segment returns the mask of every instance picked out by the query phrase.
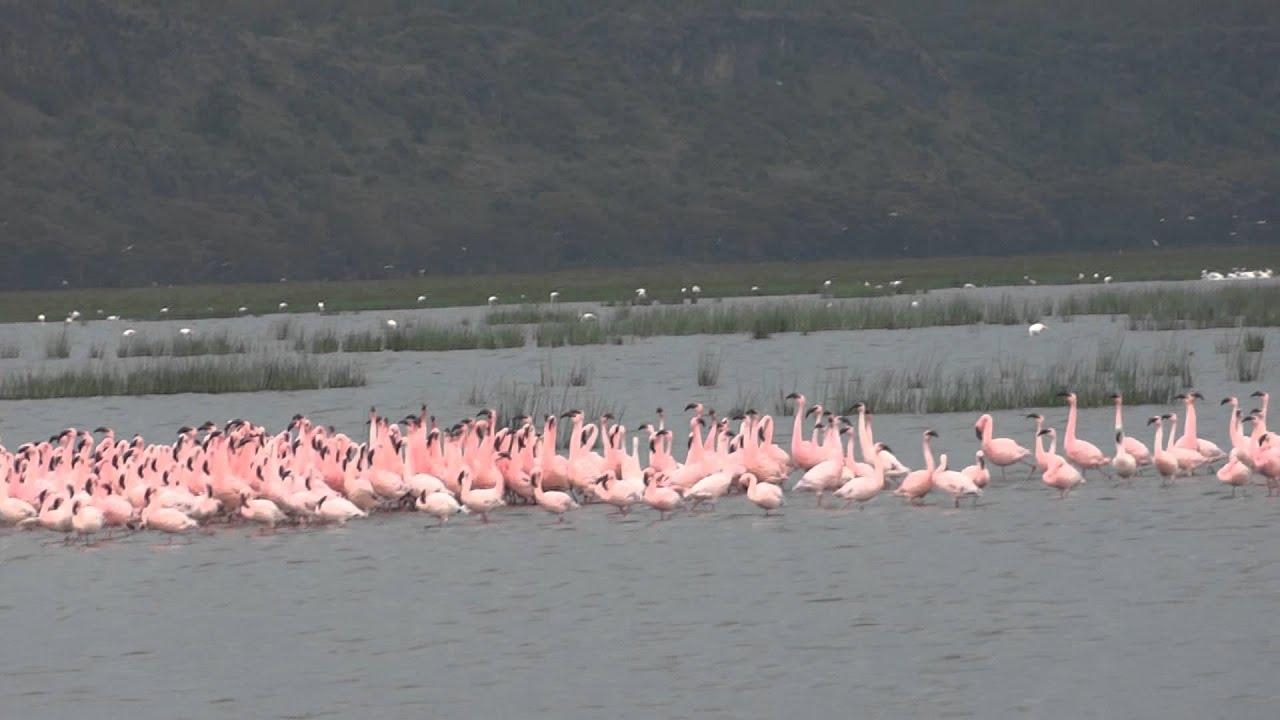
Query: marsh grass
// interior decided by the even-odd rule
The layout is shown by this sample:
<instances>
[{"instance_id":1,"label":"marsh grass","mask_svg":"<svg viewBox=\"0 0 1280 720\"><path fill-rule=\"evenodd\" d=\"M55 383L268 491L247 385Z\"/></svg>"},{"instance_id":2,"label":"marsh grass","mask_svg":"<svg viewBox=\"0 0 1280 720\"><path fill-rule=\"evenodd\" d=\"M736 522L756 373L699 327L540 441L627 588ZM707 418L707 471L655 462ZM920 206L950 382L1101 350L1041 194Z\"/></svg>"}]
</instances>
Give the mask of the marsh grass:
<instances>
[{"instance_id":1,"label":"marsh grass","mask_svg":"<svg viewBox=\"0 0 1280 720\"><path fill-rule=\"evenodd\" d=\"M1018 324L1034 322L1052 310L1052 305L1038 300L1016 301L1006 296L992 302L960 296L946 298L917 298L918 306L910 305L911 298L875 298L828 303L824 301L798 300L756 304L713 303L708 305L656 307L591 323L543 323L536 328L535 339L539 346L602 344L619 338L747 333L753 339L765 339L776 333L880 329L893 329L980 324Z\"/></svg>"},{"instance_id":2,"label":"marsh grass","mask_svg":"<svg viewBox=\"0 0 1280 720\"><path fill-rule=\"evenodd\" d=\"M524 330L518 327L475 328L466 326L453 327L434 325L414 325L410 327L384 333L383 348L392 351L410 351L425 352L476 349L496 349L522 347L526 340Z\"/></svg>"},{"instance_id":3,"label":"marsh grass","mask_svg":"<svg viewBox=\"0 0 1280 720\"><path fill-rule=\"evenodd\" d=\"M1263 380L1263 352L1250 352L1242 346L1230 353L1227 358L1227 378L1232 381L1246 383Z\"/></svg>"},{"instance_id":4,"label":"marsh grass","mask_svg":"<svg viewBox=\"0 0 1280 720\"><path fill-rule=\"evenodd\" d=\"M68 332L64 329L46 337L44 343L44 355L46 359L65 359L70 357L71 351L71 344Z\"/></svg>"},{"instance_id":5,"label":"marsh grass","mask_svg":"<svg viewBox=\"0 0 1280 720\"><path fill-rule=\"evenodd\" d=\"M593 366L583 358L576 359L570 367L565 370L563 374L556 371L552 356L548 355L540 364L539 368L540 372L539 386L546 387L564 386L569 387L583 387L589 384L593 371Z\"/></svg>"},{"instance_id":6,"label":"marsh grass","mask_svg":"<svg viewBox=\"0 0 1280 720\"><path fill-rule=\"evenodd\" d=\"M1243 335L1242 341L1245 352L1254 353L1260 353L1264 351L1265 347L1265 335L1261 333L1251 332L1246 331Z\"/></svg>"},{"instance_id":7,"label":"marsh grass","mask_svg":"<svg viewBox=\"0 0 1280 720\"><path fill-rule=\"evenodd\" d=\"M88 357L91 359L105 359L107 350L105 344L95 342L89 347Z\"/></svg>"},{"instance_id":8,"label":"marsh grass","mask_svg":"<svg viewBox=\"0 0 1280 720\"><path fill-rule=\"evenodd\" d=\"M536 324L552 322L576 322L579 314L570 310L559 308L550 308L537 305L519 305L521 306L499 308L488 311L485 317L485 322L490 325L513 324Z\"/></svg>"},{"instance_id":9,"label":"marsh grass","mask_svg":"<svg viewBox=\"0 0 1280 720\"><path fill-rule=\"evenodd\" d=\"M696 369L696 379L698 387L713 387L718 385L723 362L723 354L718 351L704 350L699 353Z\"/></svg>"},{"instance_id":10,"label":"marsh grass","mask_svg":"<svg viewBox=\"0 0 1280 720\"><path fill-rule=\"evenodd\" d=\"M621 336L606 334L603 327L606 323L573 321L560 323L543 323L536 326L534 333L535 344L539 347L556 348L554 347L605 344L621 340ZM620 322L616 320L610 322Z\"/></svg>"},{"instance_id":11,"label":"marsh grass","mask_svg":"<svg viewBox=\"0 0 1280 720\"><path fill-rule=\"evenodd\" d=\"M1085 294L1078 302L1080 314L1125 314L1129 316L1129 325L1131 330L1172 330L1246 326L1251 327L1265 327L1280 326L1280 286L1264 283L1249 283L1237 285L1189 283L1184 287L1170 287L1147 290L1107 291Z\"/></svg>"},{"instance_id":12,"label":"marsh grass","mask_svg":"<svg viewBox=\"0 0 1280 720\"><path fill-rule=\"evenodd\" d=\"M325 330L309 335L299 333L294 342L294 350L301 353L320 354L329 354L339 352L341 348L341 340L335 332L329 330Z\"/></svg>"},{"instance_id":13,"label":"marsh grass","mask_svg":"<svg viewBox=\"0 0 1280 720\"><path fill-rule=\"evenodd\" d=\"M363 386L366 382L365 374L357 365L349 363L322 365L305 358L261 358L252 359L230 358L206 358L176 361L160 361L126 367L98 364L85 367L51 371L36 370L6 374L0 378L0 399L44 399L55 398L190 393L213 394L238 392L283 391Z\"/></svg>"},{"instance_id":14,"label":"marsh grass","mask_svg":"<svg viewBox=\"0 0 1280 720\"><path fill-rule=\"evenodd\" d=\"M12 343L0 343L0 359L14 359L21 356L21 348L18 344Z\"/></svg>"},{"instance_id":15,"label":"marsh grass","mask_svg":"<svg viewBox=\"0 0 1280 720\"><path fill-rule=\"evenodd\" d=\"M287 317L272 321L270 328L270 333L274 336L276 340L282 342L287 340L294 334L295 330L299 330L298 325L292 318Z\"/></svg>"},{"instance_id":16,"label":"marsh grass","mask_svg":"<svg viewBox=\"0 0 1280 720\"><path fill-rule=\"evenodd\" d=\"M339 335L328 331L312 336L308 342L294 345L316 353L340 351L350 353L390 351L395 352L430 352L479 349L499 349L525 346L526 338L523 328L513 326L485 327L473 327L460 325L455 327L428 324L376 331L352 331Z\"/></svg>"},{"instance_id":17,"label":"marsh grass","mask_svg":"<svg viewBox=\"0 0 1280 720\"><path fill-rule=\"evenodd\" d=\"M475 407L489 407L497 410L500 422L509 423L513 418L523 415L531 416L538 425L547 414L559 415L568 410L575 409L583 411L588 422L607 413L612 413L617 421L622 422L622 414L611 402L588 390L567 386L558 390L551 387L512 381L500 381L491 385L474 381L465 396L468 405ZM568 439L568 425L560 429L558 439L564 447Z\"/></svg>"},{"instance_id":18,"label":"marsh grass","mask_svg":"<svg viewBox=\"0 0 1280 720\"><path fill-rule=\"evenodd\" d=\"M155 338L140 334L127 338L122 338L116 350L117 357L187 357L207 355L247 354L252 348L251 344L243 339L233 338L225 332L213 334Z\"/></svg>"},{"instance_id":19,"label":"marsh grass","mask_svg":"<svg viewBox=\"0 0 1280 720\"><path fill-rule=\"evenodd\" d=\"M1039 373L1022 359L1007 359L990 365L948 372L940 361L927 358L914 364L865 373L843 368L829 372L820 382L820 395L832 409L844 410L861 400L878 413L935 413L968 412L1057 406L1062 402L1057 393L1067 388L1077 393L1081 408L1110 405L1109 394L1120 391L1132 405L1164 403L1192 383L1191 359L1181 347L1171 345L1157 349L1141 357L1109 346L1096 349L1091 355L1060 357Z\"/></svg>"}]
</instances>

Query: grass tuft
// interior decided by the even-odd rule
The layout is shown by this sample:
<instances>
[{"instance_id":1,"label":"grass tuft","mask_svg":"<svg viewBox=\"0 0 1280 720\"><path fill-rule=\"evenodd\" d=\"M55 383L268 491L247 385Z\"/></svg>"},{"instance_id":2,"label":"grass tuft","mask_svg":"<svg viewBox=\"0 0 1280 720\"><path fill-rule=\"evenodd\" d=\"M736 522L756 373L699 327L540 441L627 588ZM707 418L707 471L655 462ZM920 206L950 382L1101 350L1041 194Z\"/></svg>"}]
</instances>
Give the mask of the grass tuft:
<instances>
[{"instance_id":1,"label":"grass tuft","mask_svg":"<svg viewBox=\"0 0 1280 720\"><path fill-rule=\"evenodd\" d=\"M71 343L67 332L64 328L57 333L46 337L44 345L44 351L46 359L64 359L70 357L71 351Z\"/></svg>"},{"instance_id":2,"label":"grass tuft","mask_svg":"<svg viewBox=\"0 0 1280 720\"><path fill-rule=\"evenodd\" d=\"M129 367L95 365L55 371L35 370L8 374L0 378L0 400L193 393L212 394L239 392L284 391L363 386L367 382L363 371L355 364L322 365L305 358L263 358L250 360L235 358L203 358L181 361L160 361Z\"/></svg>"},{"instance_id":3,"label":"grass tuft","mask_svg":"<svg viewBox=\"0 0 1280 720\"><path fill-rule=\"evenodd\" d=\"M698 357L696 371L696 379L699 387L715 387L718 383L723 362L722 353L703 350Z\"/></svg>"}]
</instances>

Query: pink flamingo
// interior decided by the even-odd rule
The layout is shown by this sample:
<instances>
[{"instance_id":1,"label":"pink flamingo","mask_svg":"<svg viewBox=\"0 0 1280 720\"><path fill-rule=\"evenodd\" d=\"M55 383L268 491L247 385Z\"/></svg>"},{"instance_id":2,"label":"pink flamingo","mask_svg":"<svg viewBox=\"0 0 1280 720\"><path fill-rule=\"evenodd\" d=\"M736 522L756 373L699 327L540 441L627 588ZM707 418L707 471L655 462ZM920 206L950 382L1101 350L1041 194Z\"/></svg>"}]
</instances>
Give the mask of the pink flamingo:
<instances>
[{"instance_id":1,"label":"pink flamingo","mask_svg":"<svg viewBox=\"0 0 1280 720\"><path fill-rule=\"evenodd\" d=\"M1123 446L1126 453L1133 457L1138 467L1150 465L1152 461L1150 450L1139 439L1124 435ZM1123 431L1123 397L1119 392L1108 396L1114 401L1115 409L1115 429Z\"/></svg>"},{"instance_id":2,"label":"pink flamingo","mask_svg":"<svg viewBox=\"0 0 1280 720\"><path fill-rule=\"evenodd\" d=\"M915 470L906 475L894 494L907 498L911 504L920 504L924 497L933 489L933 477L935 466L930 444L930 439L939 437L935 430L927 429L922 434L922 451L926 467L922 470Z\"/></svg>"},{"instance_id":3,"label":"pink flamingo","mask_svg":"<svg viewBox=\"0 0 1280 720\"><path fill-rule=\"evenodd\" d=\"M1154 449L1153 462L1162 480L1162 485L1167 485L1177 474L1179 469L1178 460L1162 443L1163 423L1167 416L1154 416L1148 419L1148 425L1155 425L1155 433L1152 446Z\"/></svg>"},{"instance_id":4,"label":"pink flamingo","mask_svg":"<svg viewBox=\"0 0 1280 720\"><path fill-rule=\"evenodd\" d=\"M1083 475L1066 461L1061 455L1054 454L1048 456L1047 461L1048 469L1042 474L1042 480L1046 485L1059 491L1059 499L1065 499L1068 494L1079 485L1085 482ZM1051 427L1039 431L1037 439L1037 445L1041 444L1039 438L1047 435L1056 440L1056 431Z\"/></svg>"},{"instance_id":5,"label":"pink flamingo","mask_svg":"<svg viewBox=\"0 0 1280 720\"><path fill-rule=\"evenodd\" d=\"M803 420L808 414L805 410L807 400L803 394L793 392L785 397L795 402L795 408L791 441L791 456L793 464L800 469L806 471L825 459L821 449L816 442L803 439Z\"/></svg>"},{"instance_id":6,"label":"pink flamingo","mask_svg":"<svg viewBox=\"0 0 1280 720\"><path fill-rule=\"evenodd\" d=\"M785 504L782 488L775 484L761 482L755 474L749 472L744 474L747 479L747 499L765 511L765 515L769 516L770 512L781 507Z\"/></svg>"},{"instance_id":7,"label":"pink flamingo","mask_svg":"<svg viewBox=\"0 0 1280 720\"><path fill-rule=\"evenodd\" d=\"M1202 455L1209 464L1225 458L1226 454L1219 446L1209 440L1201 439L1197 436L1197 418L1194 400L1203 399L1203 395L1198 392L1179 394L1175 398L1183 400L1186 409L1185 413L1183 434L1176 443L1180 447L1196 451Z\"/></svg>"},{"instance_id":8,"label":"pink flamingo","mask_svg":"<svg viewBox=\"0 0 1280 720\"><path fill-rule=\"evenodd\" d=\"M1252 474L1251 468L1241 461L1239 451L1233 448L1229 456L1229 461L1217 471L1216 477L1223 483L1232 487L1231 496L1235 497L1237 488L1245 486L1248 482Z\"/></svg>"},{"instance_id":9,"label":"pink flamingo","mask_svg":"<svg viewBox=\"0 0 1280 720\"><path fill-rule=\"evenodd\" d=\"M990 475L989 471L986 467L985 456L982 450L975 451L975 462L959 471L965 475L979 488L985 489L988 485L990 480Z\"/></svg>"},{"instance_id":10,"label":"pink flamingo","mask_svg":"<svg viewBox=\"0 0 1280 720\"><path fill-rule=\"evenodd\" d=\"M661 520L665 520L668 513L672 512L683 505L683 499L675 490L664 486L662 482L664 478L652 469L646 469L644 475L645 490L643 500L651 507L659 511Z\"/></svg>"},{"instance_id":11,"label":"pink flamingo","mask_svg":"<svg viewBox=\"0 0 1280 720\"><path fill-rule=\"evenodd\" d=\"M982 496L983 490L967 475L959 471L949 470L947 466L948 456L944 452L940 457L938 467L935 471L933 478L934 485L954 498L954 507L958 508L963 497L973 497L975 506L978 498Z\"/></svg>"},{"instance_id":12,"label":"pink flamingo","mask_svg":"<svg viewBox=\"0 0 1280 720\"><path fill-rule=\"evenodd\" d=\"M1060 392L1057 396L1065 398L1068 408L1068 418L1064 440L1064 451L1067 458L1084 472L1109 465L1110 459L1095 445L1086 441L1078 439L1076 434L1077 422L1077 395L1073 392Z\"/></svg>"},{"instance_id":13,"label":"pink flamingo","mask_svg":"<svg viewBox=\"0 0 1280 720\"><path fill-rule=\"evenodd\" d=\"M987 461L999 467L1004 480L1007 467L1019 463L1026 462L1032 451L1022 446L1011 438L993 437L993 417L989 414L983 414L977 420L974 427L976 436L981 442L981 448Z\"/></svg>"},{"instance_id":14,"label":"pink flamingo","mask_svg":"<svg viewBox=\"0 0 1280 720\"><path fill-rule=\"evenodd\" d=\"M541 474L535 472L531 478L537 504L546 511L557 516L559 522L564 522L565 513L580 508L579 504L567 493L559 491L546 491L542 490Z\"/></svg>"}]
</instances>

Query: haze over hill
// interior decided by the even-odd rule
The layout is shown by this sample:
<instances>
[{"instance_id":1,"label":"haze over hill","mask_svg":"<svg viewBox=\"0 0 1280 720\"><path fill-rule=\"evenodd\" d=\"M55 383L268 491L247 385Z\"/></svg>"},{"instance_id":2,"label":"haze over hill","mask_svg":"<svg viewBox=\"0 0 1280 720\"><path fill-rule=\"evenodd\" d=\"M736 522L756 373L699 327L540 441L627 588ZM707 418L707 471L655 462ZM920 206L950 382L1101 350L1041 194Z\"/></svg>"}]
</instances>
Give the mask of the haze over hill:
<instances>
[{"instance_id":1,"label":"haze over hill","mask_svg":"<svg viewBox=\"0 0 1280 720\"><path fill-rule=\"evenodd\" d=\"M798 259L1140 247L1151 245L1274 241L1280 172L1280 3L1259 1L1223 4L1146 0L1064 9L1056 2L682 2L659 0L583 2L229 1L48 0L0 3L0 243L5 287L172 283L352 277L658 262L679 259Z\"/></svg>"}]
</instances>

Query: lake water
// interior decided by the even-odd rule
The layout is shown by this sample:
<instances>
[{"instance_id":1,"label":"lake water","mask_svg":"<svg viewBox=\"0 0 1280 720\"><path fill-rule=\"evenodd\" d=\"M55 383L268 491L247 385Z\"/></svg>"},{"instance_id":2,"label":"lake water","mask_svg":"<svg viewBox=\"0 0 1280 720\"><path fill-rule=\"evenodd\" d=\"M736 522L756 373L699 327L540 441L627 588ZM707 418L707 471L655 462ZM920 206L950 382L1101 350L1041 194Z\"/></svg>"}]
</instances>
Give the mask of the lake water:
<instances>
[{"instance_id":1,"label":"lake water","mask_svg":"<svg viewBox=\"0 0 1280 720\"><path fill-rule=\"evenodd\" d=\"M1256 488L1248 498L1229 499L1213 479L1185 480L1163 490L1149 477L1128 489L1097 478L1064 501L1020 472L994 484L978 507L954 509L936 496L920 509L883 495L863 511L817 510L810 495L792 496L782 517L764 518L739 495L724 501L716 513L658 523L645 511L623 522L592 506L558 527L542 512L511 509L486 526L467 516L435 530L420 515L382 515L343 528L260 535L250 528L220 528L175 545L142 533L89 548L65 548L48 533L0 530L0 616L6 635L0 654L2 717L238 718L391 717L699 718L794 717L1273 718L1280 701L1269 659L1280 649L1273 604L1280 595L1280 554L1273 539L1280 505ZM370 405L395 418L425 402L444 421L472 413L471 388L504 380L537 381L540 363L592 365L588 394L604 399L634 427L664 404L678 426L690 398L727 407L744 398L767 405L776 391L809 390L830 369L873 370L943 352L950 368L1017 353L1034 365L1121 335L1128 349L1159 347L1172 333L1127 333L1125 323L1098 318L1056 324L1033 342L1019 326L783 335L761 342L739 337L658 338L620 346L355 356L369 368L369 387L321 392L0 403L0 430L8 447L73 426L102 424L164 440L181 424L245 416L277 428L296 412L359 433ZM967 462L973 452L972 415L880 415L875 430L909 465L920 465L919 432L930 425L941 433L935 447ZM1212 347L1223 331L1177 332L1177 341L1194 354L1195 384L1211 401L1201 405L1201 434L1223 442L1226 416L1215 400L1256 389L1225 381L1225 361ZM476 310L304 318L308 324L373 327L385 317L448 318ZM696 355L705 349L724 353L718 388L695 386ZM1080 434L1106 448L1111 411L1082 411ZM185 324L265 335L271 319L246 318ZM1031 442L1023 411L995 413L997 432ZM72 328L78 342L116 337L121 323ZM1147 443L1146 408L1131 408L1125 420ZM5 332L34 342L50 328L14 326ZM1053 407L1046 416L1060 428L1066 411Z\"/></svg>"}]
</instances>

